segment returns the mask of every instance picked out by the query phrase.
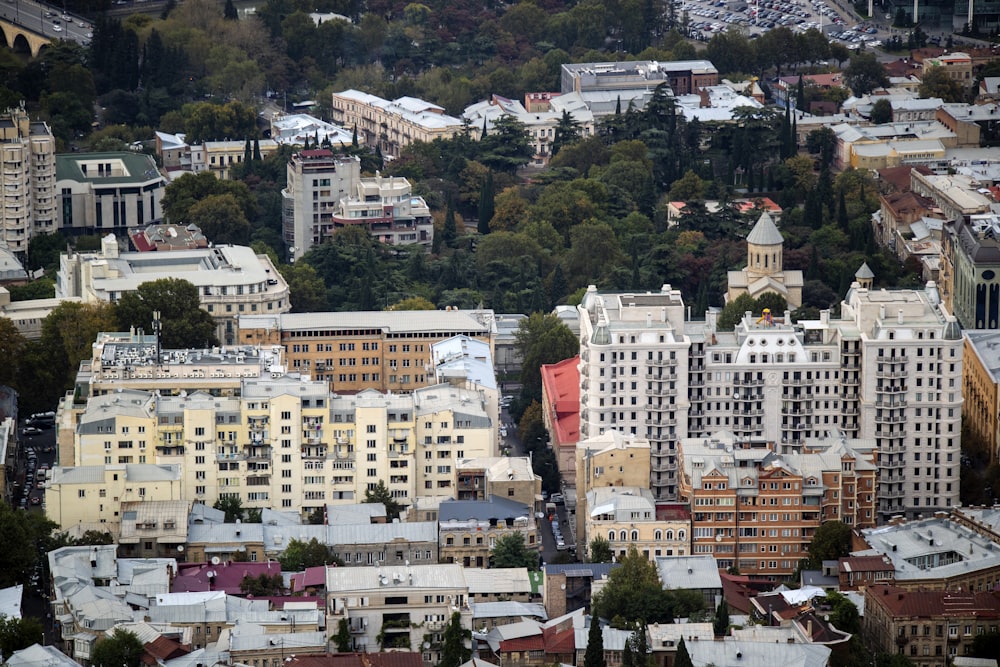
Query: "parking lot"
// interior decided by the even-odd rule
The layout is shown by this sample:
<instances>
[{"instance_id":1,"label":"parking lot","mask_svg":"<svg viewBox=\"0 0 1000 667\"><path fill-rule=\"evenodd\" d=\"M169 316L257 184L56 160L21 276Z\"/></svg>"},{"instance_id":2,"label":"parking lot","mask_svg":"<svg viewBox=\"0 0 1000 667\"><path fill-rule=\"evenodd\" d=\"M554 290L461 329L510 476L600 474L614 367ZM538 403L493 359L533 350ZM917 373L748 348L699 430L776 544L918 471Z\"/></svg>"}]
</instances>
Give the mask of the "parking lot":
<instances>
[{"instance_id":1,"label":"parking lot","mask_svg":"<svg viewBox=\"0 0 1000 667\"><path fill-rule=\"evenodd\" d=\"M829 27L842 26L847 22L837 9L822 0L811 2L804 0L766 0L748 3L737 0L692 0L682 4L682 12L686 12L689 18L690 37L707 41L713 34L735 28L743 30L751 39L775 27L784 26L796 32L803 32L813 27L825 31Z\"/></svg>"},{"instance_id":2,"label":"parking lot","mask_svg":"<svg viewBox=\"0 0 1000 667\"><path fill-rule=\"evenodd\" d=\"M14 505L22 510L44 510L44 488L45 482L56 459L55 446L55 432L52 421L46 418L40 419L28 419L23 421L18 433L20 444L18 455L18 465L13 497Z\"/></svg>"}]
</instances>

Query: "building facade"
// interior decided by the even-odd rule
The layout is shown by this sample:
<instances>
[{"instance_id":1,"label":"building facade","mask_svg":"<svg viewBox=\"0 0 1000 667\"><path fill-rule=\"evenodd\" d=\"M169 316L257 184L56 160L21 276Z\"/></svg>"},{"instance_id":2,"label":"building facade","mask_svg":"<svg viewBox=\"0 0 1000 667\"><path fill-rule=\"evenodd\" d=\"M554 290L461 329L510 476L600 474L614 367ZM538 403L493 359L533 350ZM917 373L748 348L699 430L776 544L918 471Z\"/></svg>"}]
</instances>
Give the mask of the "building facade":
<instances>
[{"instance_id":1,"label":"building facade","mask_svg":"<svg viewBox=\"0 0 1000 667\"><path fill-rule=\"evenodd\" d=\"M0 239L13 253L27 253L28 243L32 235L56 231L58 207L56 176L55 140L49 127L41 120L32 121L23 106L0 112L0 192L0 235Z\"/></svg>"},{"instance_id":2,"label":"building facade","mask_svg":"<svg viewBox=\"0 0 1000 667\"><path fill-rule=\"evenodd\" d=\"M965 327L972 329L994 329L1000 326L1000 237L1000 217L992 213L983 213L966 216L958 216L942 226L941 278L943 292L950 301L954 314Z\"/></svg>"},{"instance_id":3,"label":"building facade","mask_svg":"<svg viewBox=\"0 0 1000 667\"><path fill-rule=\"evenodd\" d=\"M964 331L964 354L962 390L964 400L962 408L964 423L972 436L988 449L990 463L996 463L1000 458L1000 376L1000 347L1000 332L991 330Z\"/></svg>"},{"instance_id":4,"label":"building facade","mask_svg":"<svg viewBox=\"0 0 1000 667\"><path fill-rule=\"evenodd\" d=\"M658 292L601 294L592 286L581 301L581 437L590 437L612 429L648 439L651 451L650 488L659 501L679 498L678 443L682 437L707 438L720 429L730 430L738 440L760 439L796 449L806 440L839 430L849 439L874 439L877 450L879 521L903 512L913 516L951 507L958 502L962 358L962 338L957 320L942 305L934 283L921 290L872 291L867 280L853 284L841 306L841 318L834 319L824 310L819 320L800 321L793 325L746 316L732 331L718 331L712 312L706 322L688 321L680 292L666 285Z\"/></svg>"},{"instance_id":5,"label":"building facade","mask_svg":"<svg viewBox=\"0 0 1000 667\"><path fill-rule=\"evenodd\" d=\"M383 243L394 245L430 245L433 239L433 225L429 209L422 197L413 195L409 181L401 177L382 177L362 178L359 157L338 155L325 148L297 152L290 157L287 166L287 185L283 192L283 235L291 260L298 259L312 247L331 237L336 229L348 226L361 226L373 237Z\"/></svg>"},{"instance_id":6,"label":"building facade","mask_svg":"<svg viewBox=\"0 0 1000 667\"><path fill-rule=\"evenodd\" d=\"M377 311L310 313L288 313L278 316L239 318L239 343L253 345L279 345L284 347L288 366L294 372L306 373L329 384L331 392L352 393L368 389L379 391L406 392L434 383L434 371L427 368L431 360L431 345L461 334L489 344L492 353L497 321L491 310L473 311L447 310L443 311Z\"/></svg>"},{"instance_id":7,"label":"building facade","mask_svg":"<svg viewBox=\"0 0 1000 667\"><path fill-rule=\"evenodd\" d=\"M158 170L152 157L142 153L121 151L104 153L69 153L56 156L56 187L59 194L58 229L68 235L111 232L124 238L131 229L143 227L163 216L162 199L167 182Z\"/></svg>"},{"instance_id":8,"label":"building facade","mask_svg":"<svg viewBox=\"0 0 1000 667\"><path fill-rule=\"evenodd\" d=\"M346 90L332 95L332 114L334 122L349 131L357 131L367 146L377 146L384 155L397 157L402 149L415 142L429 143L436 139L447 139L467 130L461 119L447 115L443 107L412 97L401 97L392 101L355 90Z\"/></svg>"},{"instance_id":9,"label":"building facade","mask_svg":"<svg viewBox=\"0 0 1000 667\"><path fill-rule=\"evenodd\" d=\"M690 517L686 512L666 514L659 511L650 491L646 488L607 486L590 489L586 498L588 511L583 518L584 532L580 537L588 547L594 539L600 537L607 540L613 554L621 559L633 548L652 562L659 556L684 556L690 554Z\"/></svg>"}]
</instances>

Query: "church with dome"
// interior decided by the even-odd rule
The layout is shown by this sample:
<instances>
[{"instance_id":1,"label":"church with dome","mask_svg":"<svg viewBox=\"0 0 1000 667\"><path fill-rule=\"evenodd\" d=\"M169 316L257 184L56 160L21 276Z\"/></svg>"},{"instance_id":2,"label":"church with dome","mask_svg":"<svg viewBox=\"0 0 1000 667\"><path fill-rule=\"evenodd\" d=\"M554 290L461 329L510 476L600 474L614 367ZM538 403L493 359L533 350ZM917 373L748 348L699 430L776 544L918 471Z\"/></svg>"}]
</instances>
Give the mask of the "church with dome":
<instances>
[{"instance_id":1,"label":"church with dome","mask_svg":"<svg viewBox=\"0 0 1000 667\"><path fill-rule=\"evenodd\" d=\"M769 214L764 211L747 237L747 264L745 268L728 272L728 287L726 295L727 304L743 294L748 294L755 299L768 292L778 294L783 297L791 311L802 306L803 273L798 270L785 270L783 266L783 237Z\"/></svg>"}]
</instances>

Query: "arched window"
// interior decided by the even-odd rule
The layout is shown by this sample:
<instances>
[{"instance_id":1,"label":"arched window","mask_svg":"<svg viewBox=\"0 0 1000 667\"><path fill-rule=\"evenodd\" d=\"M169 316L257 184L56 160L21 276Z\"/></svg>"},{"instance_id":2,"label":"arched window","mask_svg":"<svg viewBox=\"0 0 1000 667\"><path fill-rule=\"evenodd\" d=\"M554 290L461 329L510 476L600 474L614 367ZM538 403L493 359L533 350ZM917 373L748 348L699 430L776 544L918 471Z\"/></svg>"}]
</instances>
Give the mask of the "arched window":
<instances>
[{"instance_id":1,"label":"arched window","mask_svg":"<svg viewBox=\"0 0 1000 667\"><path fill-rule=\"evenodd\" d=\"M639 534L637 530L633 530L631 534L631 539L633 542L637 542L639 538Z\"/></svg>"},{"instance_id":2,"label":"arched window","mask_svg":"<svg viewBox=\"0 0 1000 667\"><path fill-rule=\"evenodd\" d=\"M615 532L611 529L608 534L608 541L612 543L615 539Z\"/></svg>"},{"instance_id":3,"label":"arched window","mask_svg":"<svg viewBox=\"0 0 1000 667\"><path fill-rule=\"evenodd\" d=\"M625 530L621 530L620 533L620 538L623 542L628 540L627 533Z\"/></svg>"},{"instance_id":4,"label":"arched window","mask_svg":"<svg viewBox=\"0 0 1000 667\"><path fill-rule=\"evenodd\" d=\"M673 530L667 530L666 535L666 539L672 541L674 538L674 534Z\"/></svg>"},{"instance_id":5,"label":"arched window","mask_svg":"<svg viewBox=\"0 0 1000 667\"><path fill-rule=\"evenodd\" d=\"M654 538L657 542L658 541L662 540L662 531L660 530L656 530L654 534Z\"/></svg>"},{"instance_id":6,"label":"arched window","mask_svg":"<svg viewBox=\"0 0 1000 667\"><path fill-rule=\"evenodd\" d=\"M678 539L682 541L686 539L686 530L682 529L678 531Z\"/></svg>"}]
</instances>

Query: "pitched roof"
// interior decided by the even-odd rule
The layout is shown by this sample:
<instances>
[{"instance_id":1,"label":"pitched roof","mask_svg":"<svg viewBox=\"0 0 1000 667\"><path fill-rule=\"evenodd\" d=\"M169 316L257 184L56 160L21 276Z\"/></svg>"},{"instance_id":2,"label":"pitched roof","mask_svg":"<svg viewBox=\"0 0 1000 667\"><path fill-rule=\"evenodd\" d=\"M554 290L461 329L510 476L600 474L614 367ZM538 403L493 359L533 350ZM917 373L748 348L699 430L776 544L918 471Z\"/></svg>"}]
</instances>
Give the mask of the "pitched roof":
<instances>
[{"instance_id":1,"label":"pitched roof","mask_svg":"<svg viewBox=\"0 0 1000 667\"><path fill-rule=\"evenodd\" d=\"M858 278L867 279L873 278L876 276L874 274L865 261L854 275Z\"/></svg>"},{"instance_id":2,"label":"pitched roof","mask_svg":"<svg viewBox=\"0 0 1000 667\"><path fill-rule=\"evenodd\" d=\"M781 234L770 215L765 210L761 215L754 227L746 239L748 244L759 245L782 245L784 240Z\"/></svg>"},{"instance_id":3,"label":"pitched roof","mask_svg":"<svg viewBox=\"0 0 1000 667\"><path fill-rule=\"evenodd\" d=\"M1000 593L995 592L968 593L953 591L909 591L898 587L885 585L869 586L866 598L866 605L874 602L886 608L889 614L896 617L922 618L948 616L991 618L1000 618Z\"/></svg>"}]
</instances>

